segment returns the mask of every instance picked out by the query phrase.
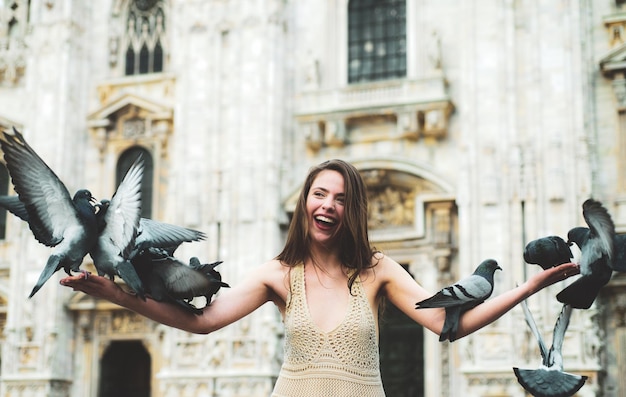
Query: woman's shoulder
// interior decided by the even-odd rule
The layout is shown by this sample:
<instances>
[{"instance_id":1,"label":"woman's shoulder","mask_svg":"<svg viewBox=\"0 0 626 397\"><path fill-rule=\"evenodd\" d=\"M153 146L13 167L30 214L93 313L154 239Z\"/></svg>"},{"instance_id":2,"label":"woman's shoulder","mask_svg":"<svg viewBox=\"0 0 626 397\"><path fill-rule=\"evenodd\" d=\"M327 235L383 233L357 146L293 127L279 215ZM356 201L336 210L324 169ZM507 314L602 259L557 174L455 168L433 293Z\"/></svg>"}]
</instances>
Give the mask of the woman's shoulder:
<instances>
[{"instance_id":1,"label":"woman's shoulder","mask_svg":"<svg viewBox=\"0 0 626 397\"><path fill-rule=\"evenodd\" d=\"M378 251L373 254L372 259L372 266L365 270L365 274L374 276L380 282L385 282L387 278L392 276L401 266L394 260L390 257L379 251Z\"/></svg>"}]
</instances>

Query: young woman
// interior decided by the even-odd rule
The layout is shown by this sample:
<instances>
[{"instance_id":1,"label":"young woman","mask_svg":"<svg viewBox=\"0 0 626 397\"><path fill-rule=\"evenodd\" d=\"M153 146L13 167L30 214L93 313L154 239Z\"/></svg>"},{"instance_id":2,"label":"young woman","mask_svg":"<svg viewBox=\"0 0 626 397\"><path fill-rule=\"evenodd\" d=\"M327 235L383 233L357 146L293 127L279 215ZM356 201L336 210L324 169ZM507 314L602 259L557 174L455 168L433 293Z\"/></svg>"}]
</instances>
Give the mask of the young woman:
<instances>
[{"instance_id":1,"label":"young woman","mask_svg":"<svg viewBox=\"0 0 626 397\"><path fill-rule=\"evenodd\" d=\"M282 314L285 327L285 358L272 396L384 396L379 367L377 314L381 299L386 298L413 320L437 334L441 331L446 316L443 308L415 310L415 304L433 294L423 288L395 261L370 247L367 228L367 197L364 183L355 167L341 160L330 160L312 168L306 179L295 210L283 251L275 258L258 267L244 280L219 294L201 315L190 314L175 306L148 299L144 301L125 292L108 279L96 276L85 279L82 274L62 279L61 284L94 296L109 300L160 323L194 333L210 333L242 318L269 301L273 302ZM487 301L463 314L457 336L465 336L494 321L523 300L540 290L579 272L577 264L565 264L535 274L521 285Z\"/></svg>"}]
</instances>

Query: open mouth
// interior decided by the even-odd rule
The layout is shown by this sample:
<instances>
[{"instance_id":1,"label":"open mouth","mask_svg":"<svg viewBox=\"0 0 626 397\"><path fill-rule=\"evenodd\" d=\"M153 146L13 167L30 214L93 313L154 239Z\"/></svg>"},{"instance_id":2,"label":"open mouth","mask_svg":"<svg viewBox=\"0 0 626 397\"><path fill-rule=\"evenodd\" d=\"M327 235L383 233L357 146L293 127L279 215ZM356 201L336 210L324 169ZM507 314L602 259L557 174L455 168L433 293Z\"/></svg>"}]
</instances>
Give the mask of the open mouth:
<instances>
[{"instance_id":1,"label":"open mouth","mask_svg":"<svg viewBox=\"0 0 626 397\"><path fill-rule=\"evenodd\" d=\"M336 222L334 219L323 216L321 215L319 215L314 218L316 222L322 225L323 226L332 226L336 224Z\"/></svg>"}]
</instances>

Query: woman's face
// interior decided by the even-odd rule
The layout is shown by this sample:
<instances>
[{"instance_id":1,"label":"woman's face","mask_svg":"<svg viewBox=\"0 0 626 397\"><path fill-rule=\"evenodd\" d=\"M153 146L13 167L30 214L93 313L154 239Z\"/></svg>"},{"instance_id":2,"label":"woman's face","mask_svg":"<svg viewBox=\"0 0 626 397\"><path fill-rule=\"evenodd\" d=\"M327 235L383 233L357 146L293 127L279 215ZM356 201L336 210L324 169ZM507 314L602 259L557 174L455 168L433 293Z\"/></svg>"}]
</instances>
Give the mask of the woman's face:
<instances>
[{"instance_id":1,"label":"woman's face","mask_svg":"<svg viewBox=\"0 0 626 397\"><path fill-rule=\"evenodd\" d=\"M307 197L306 204L306 210L309 222L310 234L313 242L322 243L322 244L332 242L332 237L336 235L342 224L344 212L345 193L343 176L339 172L332 170L323 170L317 175L312 184Z\"/></svg>"}]
</instances>

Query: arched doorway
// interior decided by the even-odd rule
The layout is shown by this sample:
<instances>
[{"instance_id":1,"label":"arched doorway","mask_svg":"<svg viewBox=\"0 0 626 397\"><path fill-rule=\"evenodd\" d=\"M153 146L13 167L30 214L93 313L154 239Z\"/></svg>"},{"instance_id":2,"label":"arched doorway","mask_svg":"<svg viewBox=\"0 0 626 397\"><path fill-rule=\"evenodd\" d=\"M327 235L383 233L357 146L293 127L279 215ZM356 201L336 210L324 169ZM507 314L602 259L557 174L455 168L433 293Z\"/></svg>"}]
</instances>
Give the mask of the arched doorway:
<instances>
[{"instance_id":1,"label":"arched doorway","mask_svg":"<svg viewBox=\"0 0 626 397\"><path fill-rule=\"evenodd\" d=\"M401 397L424 397L424 348L423 327L415 322L387 301L380 317L380 359L381 375L386 394L390 396Z\"/></svg>"},{"instance_id":2,"label":"arched doorway","mask_svg":"<svg viewBox=\"0 0 626 397\"><path fill-rule=\"evenodd\" d=\"M150 397L151 393L150 387L151 373L151 359L149 354L140 341L114 341L107 348L102 356L100 368L100 379L98 391L98 397Z\"/></svg>"}]
</instances>

